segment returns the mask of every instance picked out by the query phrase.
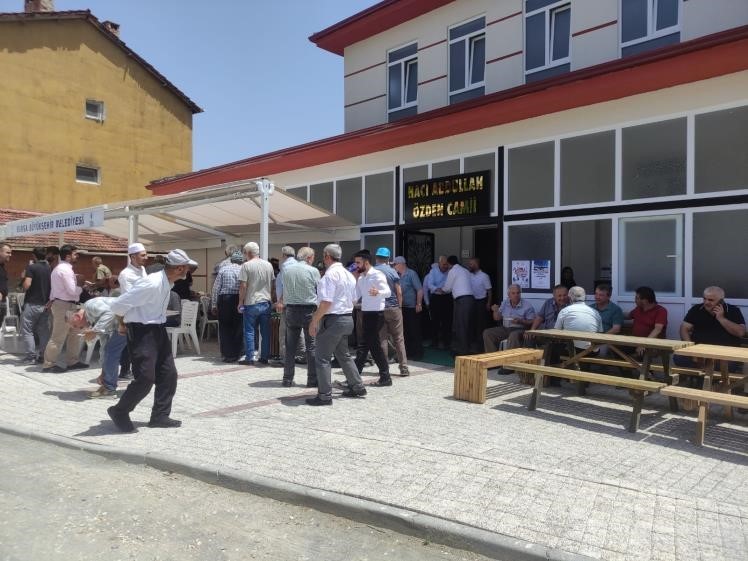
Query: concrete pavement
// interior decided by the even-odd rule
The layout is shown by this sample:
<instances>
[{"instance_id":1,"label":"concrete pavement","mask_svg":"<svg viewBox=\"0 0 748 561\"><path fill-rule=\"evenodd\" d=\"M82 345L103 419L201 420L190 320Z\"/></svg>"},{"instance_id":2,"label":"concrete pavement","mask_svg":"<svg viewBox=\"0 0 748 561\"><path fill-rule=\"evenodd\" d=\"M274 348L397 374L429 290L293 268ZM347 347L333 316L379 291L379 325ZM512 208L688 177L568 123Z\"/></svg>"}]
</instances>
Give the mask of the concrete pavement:
<instances>
[{"instance_id":1,"label":"concrete pavement","mask_svg":"<svg viewBox=\"0 0 748 561\"><path fill-rule=\"evenodd\" d=\"M467 546L484 554L522 559L589 557L608 560L745 560L748 556L748 417L738 414L735 424L713 417L702 449L690 444L695 420L692 414L671 414L659 396L647 397L638 435L625 432L631 406L625 392L593 386L585 397L577 397L573 387L549 388L536 412L526 411L529 389L512 376L493 377L486 404L478 405L452 400L452 370L434 370L423 364L413 363L410 378L395 378L391 388L371 388L366 399L335 399L332 407L308 407L302 401L314 392L302 387L281 388L281 368L243 368L214 361L209 347L205 357L181 356L176 360L180 378L172 416L185 422L180 429L147 429L151 396L131 415L140 432L118 435L105 413L112 400L86 400L84 391L94 389L95 369L59 374L41 374L38 367L18 365L15 356L0 354L4 398L0 400L0 424L5 430L48 437L64 443L127 456L237 486L304 503L345 515L429 535L450 545ZM305 372L299 367L296 380L305 381Z\"/></svg>"}]
</instances>

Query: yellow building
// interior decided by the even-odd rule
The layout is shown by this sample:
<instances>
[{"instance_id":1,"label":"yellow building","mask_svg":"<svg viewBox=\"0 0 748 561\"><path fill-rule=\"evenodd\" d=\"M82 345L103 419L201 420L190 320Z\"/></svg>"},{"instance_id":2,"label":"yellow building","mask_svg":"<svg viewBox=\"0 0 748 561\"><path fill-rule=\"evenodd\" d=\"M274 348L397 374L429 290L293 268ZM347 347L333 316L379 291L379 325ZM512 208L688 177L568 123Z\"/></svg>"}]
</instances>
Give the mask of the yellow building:
<instances>
[{"instance_id":1,"label":"yellow building","mask_svg":"<svg viewBox=\"0 0 748 561\"><path fill-rule=\"evenodd\" d=\"M192 115L203 111L155 69L123 43L118 36L118 26L110 22L101 22L88 11L63 12L43 11L51 2L27 0L25 13L0 14L0 197L0 207L42 211L59 211L148 196L143 187L153 179L192 171Z\"/></svg>"}]
</instances>

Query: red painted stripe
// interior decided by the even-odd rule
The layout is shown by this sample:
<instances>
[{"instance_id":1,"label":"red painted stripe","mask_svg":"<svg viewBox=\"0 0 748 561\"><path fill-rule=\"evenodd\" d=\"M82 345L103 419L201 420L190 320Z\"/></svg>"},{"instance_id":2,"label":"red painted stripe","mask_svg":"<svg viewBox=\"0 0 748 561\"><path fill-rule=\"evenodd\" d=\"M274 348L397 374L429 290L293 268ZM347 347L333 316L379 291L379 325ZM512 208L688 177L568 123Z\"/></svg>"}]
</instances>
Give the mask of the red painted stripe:
<instances>
[{"instance_id":1,"label":"red painted stripe","mask_svg":"<svg viewBox=\"0 0 748 561\"><path fill-rule=\"evenodd\" d=\"M446 43L446 39L442 39L442 40L436 42L425 46L418 49L419 53L421 51L432 47L443 43Z\"/></svg>"},{"instance_id":2,"label":"red painted stripe","mask_svg":"<svg viewBox=\"0 0 748 561\"><path fill-rule=\"evenodd\" d=\"M385 64L385 60L381 62L377 63L359 70L352 72L348 74L344 75L344 79L366 71L377 67Z\"/></svg>"},{"instance_id":3,"label":"red painted stripe","mask_svg":"<svg viewBox=\"0 0 748 561\"><path fill-rule=\"evenodd\" d=\"M486 26L490 26L503 21L522 15L523 11L518 11L520 12L513 13L509 15L492 21L487 23Z\"/></svg>"},{"instance_id":4,"label":"red painted stripe","mask_svg":"<svg viewBox=\"0 0 748 561\"><path fill-rule=\"evenodd\" d=\"M520 50L497 58L486 61L486 64L490 64L496 62L522 54L523 52L524 51Z\"/></svg>"},{"instance_id":5,"label":"red painted stripe","mask_svg":"<svg viewBox=\"0 0 748 561\"><path fill-rule=\"evenodd\" d=\"M375 96L343 106L346 108L361 104L370 101L384 97L385 97L386 94L383 94Z\"/></svg>"},{"instance_id":6,"label":"red painted stripe","mask_svg":"<svg viewBox=\"0 0 748 561\"><path fill-rule=\"evenodd\" d=\"M441 76L440 76L427 80L418 83L419 86L442 79L446 78L447 76L448 75L443 75Z\"/></svg>"},{"instance_id":7,"label":"red painted stripe","mask_svg":"<svg viewBox=\"0 0 748 561\"><path fill-rule=\"evenodd\" d=\"M578 31L572 34L572 37L576 37L585 34L617 24L618 22L617 20L613 20L587 29Z\"/></svg>"}]
</instances>

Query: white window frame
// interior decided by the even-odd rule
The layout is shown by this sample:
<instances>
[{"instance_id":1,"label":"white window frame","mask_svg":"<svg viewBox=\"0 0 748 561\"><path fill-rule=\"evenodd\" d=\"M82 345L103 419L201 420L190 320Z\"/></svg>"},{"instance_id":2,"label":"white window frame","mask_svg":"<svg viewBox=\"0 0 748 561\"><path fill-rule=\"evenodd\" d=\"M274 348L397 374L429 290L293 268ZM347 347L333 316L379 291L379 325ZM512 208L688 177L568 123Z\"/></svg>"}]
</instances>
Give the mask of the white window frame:
<instances>
[{"instance_id":1,"label":"white window frame","mask_svg":"<svg viewBox=\"0 0 748 561\"><path fill-rule=\"evenodd\" d=\"M103 101L91 99L86 99L84 110L84 116L86 119L93 120L99 122L104 122L105 118L106 118L105 105ZM88 104L95 104L99 107L99 111L97 115L93 115L89 114L88 109Z\"/></svg>"},{"instance_id":2,"label":"white window frame","mask_svg":"<svg viewBox=\"0 0 748 561\"><path fill-rule=\"evenodd\" d=\"M528 18L544 12L545 22L544 26L545 30L544 40L545 44L544 52L545 56L545 64L525 71L526 76L527 75L570 63L572 43L571 38L571 27L569 37L569 53L567 57L555 60L552 59L553 42L554 18L556 14L567 10L571 11L571 4L570 0L560 0L560 1L526 13L524 32L527 33L526 22Z\"/></svg>"},{"instance_id":3,"label":"white window frame","mask_svg":"<svg viewBox=\"0 0 748 561\"><path fill-rule=\"evenodd\" d=\"M483 80L475 83L471 83L472 64L471 64L474 51L474 46L476 38L482 38L486 42L486 29L484 25L482 29L474 31L462 36L448 41L448 64L447 68L451 70L451 46L462 41L466 42L464 65L463 69L465 81L465 87L457 90L449 90L450 96L473 90L485 86L485 68L486 66L485 55L483 64L484 68ZM484 16L480 16L454 25L449 28L450 29L469 23ZM450 80L448 75L447 81L449 86ZM486 52L484 46L484 53Z\"/></svg>"},{"instance_id":4,"label":"white window frame","mask_svg":"<svg viewBox=\"0 0 748 561\"><path fill-rule=\"evenodd\" d=\"M101 168L93 166L79 163L80 164L76 164L76 168L75 179L77 183L87 184L94 185L101 185ZM96 181L91 181L78 178L78 169L83 168L96 171Z\"/></svg>"},{"instance_id":5,"label":"white window frame","mask_svg":"<svg viewBox=\"0 0 748 561\"><path fill-rule=\"evenodd\" d=\"M673 34L681 31L682 13L682 0L678 0L677 9L678 9L676 25L659 30L656 29L656 20L657 8L659 0L647 0L647 32L645 36L625 42L624 43L622 38L623 30L623 7L622 5L625 0L619 0L619 12L620 16L619 35L619 41L621 49Z\"/></svg>"},{"instance_id":6,"label":"white window frame","mask_svg":"<svg viewBox=\"0 0 748 561\"><path fill-rule=\"evenodd\" d=\"M400 111L418 105L418 84L416 84L416 98L412 101L407 101L408 81L410 77L408 70L411 65L415 65L417 74L418 58L418 49L415 54L387 64L387 97L388 113ZM400 81L401 87L400 106L389 108L390 91L389 90L389 75L390 67L400 65ZM396 51L417 43L410 43L393 49L387 52L387 60L389 61L390 52Z\"/></svg>"}]
</instances>

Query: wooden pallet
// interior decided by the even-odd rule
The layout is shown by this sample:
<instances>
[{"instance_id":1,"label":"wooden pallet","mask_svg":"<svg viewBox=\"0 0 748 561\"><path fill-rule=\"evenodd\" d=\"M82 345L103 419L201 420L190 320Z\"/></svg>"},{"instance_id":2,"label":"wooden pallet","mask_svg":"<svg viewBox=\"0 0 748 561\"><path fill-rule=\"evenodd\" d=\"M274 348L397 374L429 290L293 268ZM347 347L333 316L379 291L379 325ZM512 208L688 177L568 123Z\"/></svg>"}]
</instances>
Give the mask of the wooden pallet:
<instances>
[{"instance_id":1,"label":"wooden pallet","mask_svg":"<svg viewBox=\"0 0 748 561\"><path fill-rule=\"evenodd\" d=\"M518 348L488 353L456 357L454 379L454 390L453 394L455 399L467 401L474 403L486 403L487 376L488 369L500 367L515 362L524 362L539 363L542 358L543 351L539 349Z\"/></svg>"}]
</instances>

